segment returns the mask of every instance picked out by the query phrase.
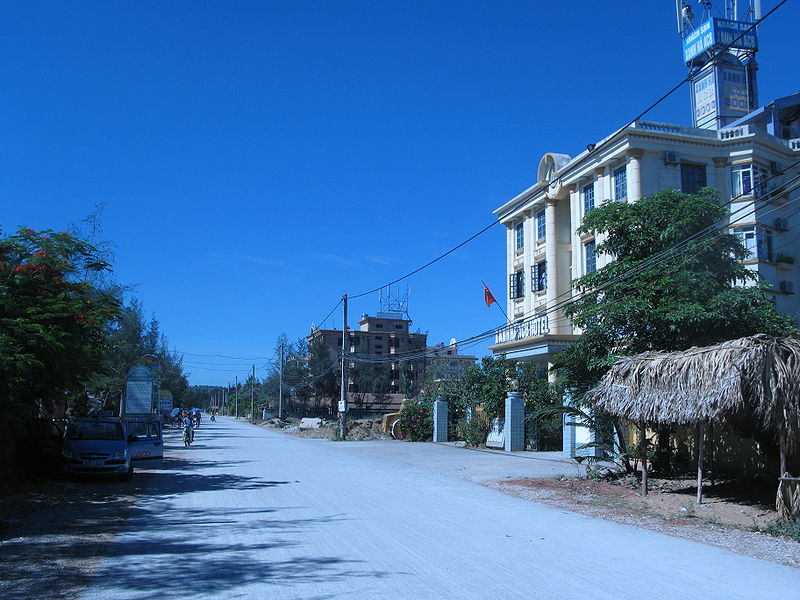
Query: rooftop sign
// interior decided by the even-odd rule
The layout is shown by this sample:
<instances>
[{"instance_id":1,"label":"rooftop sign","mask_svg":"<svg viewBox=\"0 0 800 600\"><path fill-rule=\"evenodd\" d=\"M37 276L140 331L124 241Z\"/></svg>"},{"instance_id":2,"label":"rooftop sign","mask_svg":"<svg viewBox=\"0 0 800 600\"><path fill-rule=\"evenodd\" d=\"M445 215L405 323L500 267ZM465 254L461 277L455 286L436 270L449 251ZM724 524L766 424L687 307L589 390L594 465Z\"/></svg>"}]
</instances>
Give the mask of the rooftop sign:
<instances>
[{"instance_id":1,"label":"rooftop sign","mask_svg":"<svg viewBox=\"0 0 800 600\"><path fill-rule=\"evenodd\" d=\"M704 22L696 29L683 38L683 45L684 61L688 63L696 57L715 45L726 46L730 45L732 49L750 50L754 51L758 49L757 36L753 23L716 18L712 18ZM745 35L741 34L752 27Z\"/></svg>"}]
</instances>

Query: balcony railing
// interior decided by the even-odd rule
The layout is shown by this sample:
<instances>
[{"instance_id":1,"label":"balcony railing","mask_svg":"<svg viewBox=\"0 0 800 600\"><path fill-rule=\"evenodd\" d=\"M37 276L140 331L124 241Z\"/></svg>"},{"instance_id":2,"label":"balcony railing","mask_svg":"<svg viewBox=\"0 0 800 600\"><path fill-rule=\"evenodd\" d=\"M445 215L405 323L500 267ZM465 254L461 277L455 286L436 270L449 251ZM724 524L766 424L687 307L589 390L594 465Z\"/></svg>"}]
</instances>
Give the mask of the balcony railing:
<instances>
[{"instance_id":1,"label":"balcony railing","mask_svg":"<svg viewBox=\"0 0 800 600\"><path fill-rule=\"evenodd\" d=\"M513 323L508 325L497 331L495 339L496 344L511 342L529 338L538 337L549 334L549 319L547 315L543 315L534 319L518 323Z\"/></svg>"}]
</instances>

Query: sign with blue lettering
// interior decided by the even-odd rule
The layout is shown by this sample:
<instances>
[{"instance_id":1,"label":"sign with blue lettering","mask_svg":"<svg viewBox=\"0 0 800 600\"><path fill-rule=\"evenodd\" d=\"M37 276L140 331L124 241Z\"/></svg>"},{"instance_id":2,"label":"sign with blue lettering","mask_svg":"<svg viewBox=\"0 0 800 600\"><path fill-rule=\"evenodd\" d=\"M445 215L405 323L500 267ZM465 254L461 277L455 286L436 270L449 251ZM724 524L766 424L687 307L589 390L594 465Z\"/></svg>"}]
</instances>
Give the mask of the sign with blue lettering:
<instances>
[{"instance_id":1,"label":"sign with blue lettering","mask_svg":"<svg viewBox=\"0 0 800 600\"><path fill-rule=\"evenodd\" d=\"M694 58L709 49L715 42L714 40L713 19L709 19L703 23L696 29L683 38L683 43L684 61L688 63Z\"/></svg>"},{"instance_id":2,"label":"sign with blue lettering","mask_svg":"<svg viewBox=\"0 0 800 600\"><path fill-rule=\"evenodd\" d=\"M714 46L729 46L733 49L739 49L756 51L758 47L756 30L752 23L736 21L727 19L712 18L706 21L693 31L683 38L683 45L684 61L688 63L696 57Z\"/></svg>"}]
</instances>

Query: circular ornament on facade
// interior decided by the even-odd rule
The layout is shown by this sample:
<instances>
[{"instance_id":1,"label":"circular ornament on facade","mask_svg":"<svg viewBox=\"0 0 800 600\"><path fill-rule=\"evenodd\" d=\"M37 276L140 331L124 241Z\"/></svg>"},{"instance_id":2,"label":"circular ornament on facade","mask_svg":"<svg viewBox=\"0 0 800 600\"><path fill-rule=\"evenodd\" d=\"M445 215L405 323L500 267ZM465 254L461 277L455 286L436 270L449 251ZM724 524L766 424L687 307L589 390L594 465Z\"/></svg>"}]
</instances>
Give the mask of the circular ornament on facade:
<instances>
[{"instance_id":1,"label":"circular ornament on facade","mask_svg":"<svg viewBox=\"0 0 800 600\"><path fill-rule=\"evenodd\" d=\"M562 180L555 174L564 167L571 159L568 155L550 153L546 153L540 161L538 173L540 183L547 183L546 196L551 199L561 199L567 195L567 191L562 185Z\"/></svg>"}]
</instances>

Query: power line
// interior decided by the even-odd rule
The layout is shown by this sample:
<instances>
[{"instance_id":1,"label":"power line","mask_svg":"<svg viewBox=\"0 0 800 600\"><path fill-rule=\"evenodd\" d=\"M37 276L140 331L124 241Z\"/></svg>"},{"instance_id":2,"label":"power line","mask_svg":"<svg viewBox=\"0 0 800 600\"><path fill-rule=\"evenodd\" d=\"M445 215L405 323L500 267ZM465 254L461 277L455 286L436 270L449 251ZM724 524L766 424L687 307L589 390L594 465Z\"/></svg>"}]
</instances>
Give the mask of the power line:
<instances>
[{"instance_id":1,"label":"power line","mask_svg":"<svg viewBox=\"0 0 800 600\"><path fill-rule=\"evenodd\" d=\"M583 293L579 297L558 303L542 311L529 316L514 324L520 324L532 319L550 315L593 294L599 293L610 286L625 280L644 271L656 262L660 262L684 247L697 238L697 233L688 238L646 259L637 265L596 289ZM706 231L706 248L701 248L692 256L683 261L681 265L704 251L720 237L727 234L718 231L718 226L724 224L729 221L731 215L744 211L755 211L755 203L760 202L769 202L774 191L773 189L766 194L754 199L753 206L744 206L700 231ZM412 360L418 360L427 356L425 351L387 357L363 357L353 354L346 355L352 362L377 363L402 362ZM466 344L479 342L490 337L506 327L506 323L502 325L457 342L459 346ZM800 180L800 174L791 179L783 187L787 193L794 191L800 187L800 183L790 185L790 183ZM743 193L720 206L724 206L746 195ZM572 288L556 298L573 294ZM799 209L787 216L791 216L800 213ZM800 163L798 161L786 168L791 168ZM783 207L774 207L771 212L775 211ZM695 240L701 242L703 238ZM770 177L765 182L774 178ZM788 201L793 202L794 198Z\"/></svg>"},{"instance_id":2,"label":"power line","mask_svg":"<svg viewBox=\"0 0 800 600\"><path fill-rule=\"evenodd\" d=\"M175 353L187 355L191 356L212 357L224 358L234 360L245 360L250 361L267 360L271 360L271 357L252 357L230 356L218 354L204 354L187 352L176 349L172 351Z\"/></svg>"},{"instance_id":3,"label":"power line","mask_svg":"<svg viewBox=\"0 0 800 600\"><path fill-rule=\"evenodd\" d=\"M365 292L358 294L348 294L349 299L356 299L370 294L400 282L410 277L441 260L467 244L496 225L501 222L498 220L493 220L493 222L454 247L437 257L414 270L388 283Z\"/></svg>"}]
</instances>

